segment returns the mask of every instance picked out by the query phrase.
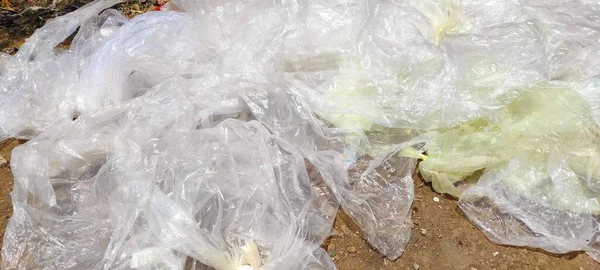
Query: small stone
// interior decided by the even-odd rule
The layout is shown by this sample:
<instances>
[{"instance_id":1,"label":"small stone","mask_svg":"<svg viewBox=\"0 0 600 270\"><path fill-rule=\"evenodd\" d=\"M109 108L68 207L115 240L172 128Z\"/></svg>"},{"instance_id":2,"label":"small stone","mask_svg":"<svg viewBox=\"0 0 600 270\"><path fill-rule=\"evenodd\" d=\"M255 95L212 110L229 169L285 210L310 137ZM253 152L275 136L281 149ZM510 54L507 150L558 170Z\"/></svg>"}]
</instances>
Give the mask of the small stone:
<instances>
[{"instance_id":1,"label":"small stone","mask_svg":"<svg viewBox=\"0 0 600 270\"><path fill-rule=\"evenodd\" d=\"M495 257L500 253L498 252L494 252L492 255Z\"/></svg>"},{"instance_id":2,"label":"small stone","mask_svg":"<svg viewBox=\"0 0 600 270\"><path fill-rule=\"evenodd\" d=\"M422 228L424 229L421 229L420 231L422 235L426 235L427 233L426 229Z\"/></svg>"},{"instance_id":3,"label":"small stone","mask_svg":"<svg viewBox=\"0 0 600 270\"><path fill-rule=\"evenodd\" d=\"M478 270L478 269L472 266L471 265L470 270Z\"/></svg>"},{"instance_id":4,"label":"small stone","mask_svg":"<svg viewBox=\"0 0 600 270\"><path fill-rule=\"evenodd\" d=\"M330 252L335 249L335 244L331 243L328 245L327 246L327 251Z\"/></svg>"},{"instance_id":5,"label":"small stone","mask_svg":"<svg viewBox=\"0 0 600 270\"><path fill-rule=\"evenodd\" d=\"M415 263L414 265L413 263L413 269L415 270L419 270L420 269L420 265L419 265Z\"/></svg>"},{"instance_id":6,"label":"small stone","mask_svg":"<svg viewBox=\"0 0 600 270\"><path fill-rule=\"evenodd\" d=\"M434 202L440 202L440 199L437 197L435 197L433 198Z\"/></svg>"},{"instance_id":7,"label":"small stone","mask_svg":"<svg viewBox=\"0 0 600 270\"><path fill-rule=\"evenodd\" d=\"M7 162L6 158L4 158L1 154L0 157L0 166L4 166L3 165L7 164Z\"/></svg>"},{"instance_id":8,"label":"small stone","mask_svg":"<svg viewBox=\"0 0 600 270\"><path fill-rule=\"evenodd\" d=\"M438 238L442 238L444 236L440 234L439 236L438 234Z\"/></svg>"},{"instance_id":9,"label":"small stone","mask_svg":"<svg viewBox=\"0 0 600 270\"><path fill-rule=\"evenodd\" d=\"M351 253L355 253L357 252L357 248L352 246L347 248L347 252Z\"/></svg>"},{"instance_id":10,"label":"small stone","mask_svg":"<svg viewBox=\"0 0 600 270\"><path fill-rule=\"evenodd\" d=\"M582 267L578 267L578 270L584 270L584 268Z\"/></svg>"}]
</instances>

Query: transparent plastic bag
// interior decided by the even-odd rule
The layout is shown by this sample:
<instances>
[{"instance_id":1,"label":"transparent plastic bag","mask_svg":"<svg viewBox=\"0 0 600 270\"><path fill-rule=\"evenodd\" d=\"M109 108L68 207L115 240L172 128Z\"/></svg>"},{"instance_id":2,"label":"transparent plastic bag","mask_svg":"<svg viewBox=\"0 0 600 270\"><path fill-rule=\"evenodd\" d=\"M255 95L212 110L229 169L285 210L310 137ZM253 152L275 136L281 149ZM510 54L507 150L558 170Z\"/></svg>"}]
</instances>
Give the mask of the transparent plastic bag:
<instances>
[{"instance_id":1,"label":"transparent plastic bag","mask_svg":"<svg viewBox=\"0 0 600 270\"><path fill-rule=\"evenodd\" d=\"M71 121L75 115L74 110L76 96L74 92L78 74L78 61L77 52L64 53L54 48L75 32L78 28L97 16L99 12L122 1L119 0L97 0L71 13L48 21L45 25L34 33L20 49L16 55L8 59L0 71L0 140L15 137L29 139L51 125L63 121ZM89 23L82 28L96 27Z\"/></svg>"},{"instance_id":2,"label":"transparent plastic bag","mask_svg":"<svg viewBox=\"0 0 600 270\"><path fill-rule=\"evenodd\" d=\"M320 245L328 235L339 204L355 220L373 246L392 260L401 255L410 237L410 207L414 196L412 177L417 158L423 158L419 170L437 191L461 196L460 206L495 242L540 247L556 253L582 249L595 255L596 246L576 242L576 237L595 243L594 199L600 188L596 142L598 113L597 17L598 3L586 1L410 1L358 0L292 1L174 0L163 11L146 13L129 20L108 7L121 1L99 0L75 12L50 21L27 41L15 57L0 56L0 140L13 136L33 140L15 150L12 165L15 173L14 214L8 227L3 248L3 268L125 269L182 268L189 263L200 268L273 269L336 268ZM56 45L78 30L69 50L55 50ZM490 221L510 217L494 212L496 208L510 215L511 226L503 227ZM555 200L544 200L544 194L555 194L561 188L568 188L570 196L554 195ZM527 177L512 177L511 172L520 172Z\"/></svg>"},{"instance_id":3,"label":"transparent plastic bag","mask_svg":"<svg viewBox=\"0 0 600 270\"><path fill-rule=\"evenodd\" d=\"M197 129L191 104L177 95L174 82L163 84L152 93L120 107L108 108L89 116L83 115L72 124L52 127L33 140L15 149L12 164L15 180L13 198L15 213L8 226L3 249L3 268L41 268L46 267L66 269L95 268L129 269L167 266L181 270L188 256L216 269L239 269L248 262L255 268L281 269L313 264L331 266L331 258L321 255L320 243L329 235L337 206L330 196L317 193L312 186L320 181L318 177L310 178L303 158L295 147L271 134L257 121L245 122L233 119L216 122L213 128ZM243 251L247 245L255 246L253 251Z\"/></svg>"},{"instance_id":4,"label":"transparent plastic bag","mask_svg":"<svg viewBox=\"0 0 600 270\"><path fill-rule=\"evenodd\" d=\"M41 105L53 107L40 121L38 115L7 118L5 136L35 137L16 149L12 164L15 177L14 203L15 215L8 226L3 249L3 268L78 268L149 269L164 267L182 269L189 260L196 266L220 269L276 269L335 268L331 259L319 246L331 232L331 226L340 202L360 225L373 245L393 259L400 255L410 236L410 207L413 196L411 175L415 167L415 160L396 156L399 140L386 141L387 135L382 132L372 145L365 134L340 130L321 120L294 87L301 82L284 73L283 46L287 34L297 31L293 6L263 1L258 12L254 3L239 3L232 1L190 3L176 0L171 6L182 12L151 12L127 21L117 12L108 9L96 17L86 18L69 51L50 55L49 63L65 65L55 72L71 72L72 76L51 82L55 88L68 87L47 92L69 96L57 104L58 99L51 99ZM25 88L10 88L15 98L29 95ZM8 102L9 110L23 110L22 104ZM407 140L411 132L400 132L392 138ZM359 155L374 160L355 164Z\"/></svg>"},{"instance_id":5,"label":"transparent plastic bag","mask_svg":"<svg viewBox=\"0 0 600 270\"><path fill-rule=\"evenodd\" d=\"M394 128L432 129L459 124L483 115L508 104L530 85L546 78L550 72L545 58L544 35L538 24L528 21L513 24L492 26L474 33L455 30L460 29L462 20L461 9L450 1L344 1L337 5L327 6L321 4L308 5L308 11L315 10L307 15L306 23L323 20L318 11L344 15L326 22L335 26L336 32L331 34L327 32L317 33L313 39L301 39L299 35L290 35L291 44L285 52L292 51L286 61L286 67L296 79L301 80L309 86L303 94L316 112L328 121L341 128L367 130L374 124ZM304 55L318 55L310 59ZM320 35L328 35L321 40Z\"/></svg>"},{"instance_id":6,"label":"transparent plastic bag","mask_svg":"<svg viewBox=\"0 0 600 270\"><path fill-rule=\"evenodd\" d=\"M480 179L475 187L466 190L461 196L459 206L466 214L493 242L506 245L536 247L555 253L565 253L575 251L599 252L600 231L597 216L600 211L596 198L600 195L599 191L591 189L585 185L585 178L569 168L563 155L553 152L548 155L524 154L513 159L503 165L488 169Z\"/></svg>"},{"instance_id":7,"label":"transparent plastic bag","mask_svg":"<svg viewBox=\"0 0 600 270\"><path fill-rule=\"evenodd\" d=\"M460 197L459 204L461 208L474 223L494 242L501 244L542 248L550 252L561 253L576 251L598 252L597 241L598 225L596 216L600 211L596 198L600 195L600 161L598 157L600 150L596 142L600 128L593 119L591 111L584 100L572 89L550 85L527 90L511 104L486 118L477 119L454 128L428 133L416 138L414 142L425 142L427 157L420 163L419 168L425 180L432 181L436 191Z\"/></svg>"},{"instance_id":8,"label":"transparent plastic bag","mask_svg":"<svg viewBox=\"0 0 600 270\"><path fill-rule=\"evenodd\" d=\"M416 165L416 159L403 157L397 154L402 147L398 145L392 146L382 138L370 141L363 135L324 126L322 121L308 109L308 103L298 94L299 90L293 87L287 91L283 90L266 93L262 92L246 93L244 99L256 118L277 135L302 149L304 156L318 168L331 191L348 215L358 224L370 243L380 252L391 259L395 259L401 255L410 237L411 223L410 219L412 202L414 195L412 176ZM401 142L410 138L413 134L400 132L394 136L386 134L381 137L392 137L392 141ZM377 151L377 142L390 147ZM281 119L287 119L287 123L282 123ZM372 151L365 152L365 148Z\"/></svg>"}]
</instances>

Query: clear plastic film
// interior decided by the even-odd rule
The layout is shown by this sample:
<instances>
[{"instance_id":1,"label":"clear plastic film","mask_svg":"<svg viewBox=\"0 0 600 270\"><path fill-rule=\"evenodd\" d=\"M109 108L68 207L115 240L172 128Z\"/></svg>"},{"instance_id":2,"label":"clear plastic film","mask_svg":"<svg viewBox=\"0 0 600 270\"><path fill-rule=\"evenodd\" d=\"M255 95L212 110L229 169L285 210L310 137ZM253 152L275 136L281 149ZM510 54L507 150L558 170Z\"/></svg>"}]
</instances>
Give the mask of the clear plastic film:
<instances>
[{"instance_id":1,"label":"clear plastic film","mask_svg":"<svg viewBox=\"0 0 600 270\"><path fill-rule=\"evenodd\" d=\"M410 238L411 220L410 222L411 207L414 195L412 176L416 165L416 159L403 157L398 154L402 145L394 145L385 139L404 141L411 137L411 133L386 131L379 139L373 137L378 133L374 130L370 141L366 135L323 126L322 121L317 116L306 110L306 102L297 94L298 88L292 88L287 91L282 90L267 94L258 92L246 94L245 99L255 116L276 134L300 147L310 162L320 169L324 180L348 215L356 222L367 237L370 244L387 257L394 259L401 255ZM295 119L283 125L279 123L280 119ZM389 148L380 149L379 145L385 145Z\"/></svg>"},{"instance_id":2,"label":"clear plastic film","mask_svg":"<svg viewBox=\"0 0 600 270\"><path fill-rule=\"evenodd\" d=\"M597 65L593 63L597 56L598 45L594 41L599 33L597 13L599 3L583 1L463 1L460 9L462 21L451 32L475 33L520 25L533 25L538 33L537 43L545 48L543 58L520 57L523 63L542 63L546 70L542 81L522 87L519 93L511 97L503 108L496 108L480 117L474 117L462 123L427 132L414 139L412 145L421 143L427 152L419 169L426 180L431 181L437 191L460 197L459 205L471 220L493 241L500 244L536 247L555 253L586 251L596 259L598 226L596 218L598 211L598 155L597 140L598 124ZM475 78L482 81L480 72Z\"/></svg>"},{"instance_id":3,"label":"clear plastic film","mask_svg":"<svg viewBox=\"0 0 600 270\"><path fill-rule=\"evenodd\" d=\"M332 223L340 202L360 225L373 245L386 255L394 259L401 254L410 236L410 206L413 198L412 177L416 160L397 156L398 144L410 138L412 133L403 129L390 137L380 130L370 143L368 134L336 128L315 113L297 89L305 83L285 74L284 41L290 34L300 32L297 13L309 7L268 1L248 2L195 2L175 1L167 7L173 11L147 13L128 20L114 10L105 10L97 16L78 17L73 27L80 27L69 50L44 52L47 59L30 59L40 74L32 82L10 74L33 71L11 66L11 61L24 57L25 51L10 59L2 74L7 83L3 94L16 98L33 97L34 115L19 115L31 105L6 101L4 109L16 113L2 122L3 137L34 138L14 151L12 166L16 182L13 197L15 213L8 226L3 247L3 268L120 269L184 268L188 264L219 269L275 269L336 268L320 245L331 233ZM58 78L48 82L49 69L42 65L57 65ZM80 11L86 15L101 12L93 3ZM65 31L61 25L49 24L43 31ZM50 98L34 91L48 84Z\"/></svg>"},{"instance_id":4,"label":"clear plastic film","mask_svg":"<svg viewBox=\"0 0 600 270\"><path fill-rule=\"evenodd\" d=\"M598 88L598 4L590 1L448 1L444 0L410 1L359 0L291 1L175 0L164 6L163 11L146 13L129 20L109 7L121 1L99 0L70 14L50 21L30 38L15 56L0 55L0 140L11 137L31 139L28 143L15 149L11 166L15 175L14 214L7 229L3 249L3 268L117 269L196 268L237 269L330 269L336 267L320 245L329 234L338 206L342 206L364 232L372 246L392 260L401 255L410 237L410 207L414 196L412 176L418 157L423 159L418 168L437 191L460 197L460 207L493 241L504 244L533 246L559 253L581 250L596 254L598 172L597 125L600 118ZM77 31L70 48L62 51L55 46Z\"/></svg>"},{"instance_id":5,"label":"clear plastic film","mask_svg":"<svg viewBox=\"0 0 600 270\"><path fill-rule=\"evenodd\" d=\"M192 105L173 88L176 82L162 84L152 94L120 107L106 109L89 116L82 116L73 124L49 129L33 140L15 150L12 164L16 182L13 197L15 213L8 226L4 244L3 268L60 268L65 269L98 268L125 269L164 266L181 270L188 256L216 269L240 269L244 265L273 269L290 268L305 264L331 265L330 257L321 255L320 243L329 235L337 205L328 193L319 193L312 187L323 181L316 172L309 175L305 160L295 147L271 134L257 121L247 122L235 119L213 122L213 128L197 129Z\"/></svg>"},{"instance_id":6,"label":"clear plastic film","mask_svg":"<svg viewBox=\"0 0 600 270\"><path fill-rule=\"evenodd\" d=\"M524 89L531 84L546 78L549 71L544 44L544 35L538 24L529 21L505 25L491 26L475 33L457 31L463 25L462 6L451 1L352 1L341 4L326 6L320 1L308 6L307 23L324 20L319 12L326 8L328 13L344 15L331 18L332 22L325 22L335 26L335 33L317 33L314 39L301 39L295 35L289 36L291 53L285 68L298 79L310 86L304 94L314 109L328 121L342 128L369 130L373 124L395 128L433 129L462 123L508 104ZM321 56L306 60L305 54ZM322 41L319 34L328 35ZM333 49L329 49L332 43L337 46ZM306 51L308 46L313 51Z\"/></svg>"},{"instance_id":7,"label":"clear plastic film","mask_svg":"<svg viewBox=\"0 0 600 270\"><path fill-rule=\"evenodd\" d=\"M428 133L416 138L415 141L424 141L427 154L426 159L420 163L419 168L424 178L433 182L433 187L439 192L460 196L459 205L471 220L493 241L500 244L537 247L556 253L565 253L578 250L598 252L596 235L599 229L595 215L600 212L599 195L599 149L596 141L600 128L595 122L585 101L572 89L556 86L544 86L526 91L510 105L487 118L480 118L451 129Z\"/></svg>"},{"instance_id":8,"label":"clear plastic film","mask_svg":"<svg viewBox=\"0 0 600 270\"><path fill-rule=\"evenodd\" d=\"M79 50L70 51L66 53L59 52L54 48L65 40L79 28L95 28L99 33L94 41L88 41L93 43L106 38L109 33L102 34L97 30L98 26L89 22L103 10L121 2L120 0L97 0L73 12L51 20L35 32L20 49L16 55L3 62L0 77L0 140L14 137L30 139L52 124L72 120L74 116L75 96L75 86L78 74L78 66L86 55L77 55ZM86 29L80 32L85 33Z\"/></svg>"}]
</instances>

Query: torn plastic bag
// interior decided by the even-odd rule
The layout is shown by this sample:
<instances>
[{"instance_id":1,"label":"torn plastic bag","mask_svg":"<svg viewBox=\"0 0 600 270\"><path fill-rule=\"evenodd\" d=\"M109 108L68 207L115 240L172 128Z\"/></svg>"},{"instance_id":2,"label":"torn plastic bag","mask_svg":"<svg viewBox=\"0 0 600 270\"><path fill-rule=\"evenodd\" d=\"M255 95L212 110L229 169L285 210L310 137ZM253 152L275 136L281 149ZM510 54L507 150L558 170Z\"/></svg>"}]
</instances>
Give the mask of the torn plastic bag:
<instances>
[{"instance_id":1,"label":"torn plastic bag","mask_svg":"<svg viewBox=\"0 0 600 270\"><path fill-rule=\"evenodd\" d=\"M600 37L600 21L598 17L600 10L600 3L596 1L583 1L575 0L569 1L555 0L551 1L531 0L521 1L524 8L529 15L542 23L545 31L548 36L547 40L548 60L551 68L552 80L580 80L590 76L597 75L599 71L597 61L594 61L594 55L600 47L597 42Z\"/></svg>"},{"instance_id":2,"label":"torn plastic bag","mask_svg":"<svg viewBox=\"0 0 600 270\"><path fill-rule=\"evenodd\" d=\"M476 33L449 32L459 20L459 12L449 1L446 12L433 12L431 6L415 2L357 1L352 5L334 5L326 8L321 4L308 5L307 9L314 12L308 13L305 24L322 20L322 13L345 14L339 19L332 19L335 26L342 29L333 35L332 42L338 45L332 49L328 39L320 38L302 40L298 34L291 35L286 50L286 70L310 86L303 94L314 110L328 121L342 128L369 130L372 124L398 128L432 129L458 124L486 114L511 102L520 92L531 84L548 77L548 65L545 57L544 36L537 23L528 21L521 23L491 27ZM362 12L355 11L359 7L363 7ZM318 55L310 59L305 55ZM301 51L294 55L293 50Z\"/></svg>"},{"instance_id":3,"label":"torn plastic bag","mask_svg":"<svg viewBox=\"0 0 600 270\"><path fill-rule=\"evenodd\" d=\"M62 121L71 121L74 115L74 97L73 90L77 75L78 62L73 53L56 52L55 47L62 42L84 24L103 10L122 1L118 0L97 0L73 12L51 20L38 30L28 39L15 56L9 58L7 62L0 71L0 140L14 137L30 139L51 124Z\"/></svg>"},{"instance_id":4,"label":"torn plastic bag","mask_svg":"<svg viewBox=\"0 0 600 270\"><path fill-rule=\"evenodd\" d=\"M579 153L589 155L597 150L594 144L594 133L597 127L593 120L588 106L575 91L568 88L548 85L536 87L526 91L511 104L488 117L476 119L456 127L430 132L413 139L413 144L424 142L428 157L420 163L419 168L425 180L432 181L436 191L458 196L461 190L455 185L478 171L510 160L518 154L525 151L537 151L546 152L556 146L575 155ZM590 175L589 184L595 186L594 178Z\"/></svg>"},{"instance_id":5,"label":"torn plastic bag","mask_svg":"<svg viewBox=\"0 0 600 270\"><path fill-rule=\"evenodd\" d=\"M600 128L594 121L587 103L572 89L558 86L547 85L536 87L526 91L511 104L486 118L480 118L457 127L430 132L414 139L413 143L424 142L427 156L420 164L419 168L425 180L432 181L436 191L460 196L459 205L471 220L493 241L500 244L535 247L556 253L576 251L598 252L597 235L599 229L596 217L600 210L597 199L600 195L600 149L596 143Z\"/></svg>"},{"instance_id":6,"label":"torn plastic bag","mask_svg":"<svg viewBox=\"0 0 600 270\"><path fill-rule=\"evenodd\" d=\"M128 21L120 14L113 10L107 10L97 17L97 13L118 1L101 1L84 7L66 17L54 20L36 32L19 53L9 61L0 77L0 84L3 90L0 94L0 109L3 113L0 119L0 139L15 137L30 139L48 126L61 121L70 121L79 115L142 95L146 91L164 80L176 76L197 77L210 76L206 84L236 84L243 80L261 80L267 82L283 63L278 51L288 30L283 28L287 14L281 3L265 3L258 13L254 5L248 4L229 11L226 17L218 17L222 7L204 8L200 12L213 15L193 17L194 12L153 12L142 14ZM75 31L81 25L70 49L55 51L54 47Z\"/></svg>"},{"instance_id":7,"label":"torn plastic bag","mask_svg":"<svg viewBox=\"0 0 600 270\"><path fill-rule=\"evenodd\" d=\"M584 251L598 254L600 250L600 225L597 218L600 209L597 199L600 195L600 191L592 189L586 185L586 178L570 169L564 156L556 152L548 154L527 153L512 159L508 163L487 169L475 187L466 190L461 196L459 206L476 225L495 243L509 245L535 247L555 253L565 253L575 251Z\"/></svg>"},{"instance_id":8,"label":"torn plastic bag","mask_svg":"<svg viewBox=\"0 0 600 270\"><path fill-rule=\"evenodd\" d=\"M337 206L333 198L315 192L312 186L323 180L309 178L304 159L294 146L269 133L261 124L255 121L245 122L230 119L216 124L214 128L196 129L198 119L194 117L193 106L172 87L179 84L175 81L122 106L104 109L91 115L83 115L73 123L54 126L14 151L12 166L15 177L15 189L13 193L14 215L9 222L3 248L3 268L30 268L93 269L106 268L117 269L165 267L182 270L188 256L216 269L240 269L244 264L256 269L300 269L311 266L329 269L334 268L332 261L319 246L329 234Z\"/></svg>"},{"instance_id":9,"label":"torn plastic bag","mask_svg":"<svg viewBox=\"0 0 600 270\"><path fill-rule=\"evenodd\" d=\"M600 47L597 42L600 37L600 22L597 15L600 10L600 4L596 1L547 1L533 0L521 1L513 0L501 1L470 0L461 2L459 8L462 12L461 21L453 31L458 32L481 32L490 27L511 24L518 24L528 21L535 21L541 30L543 38L541 41L546 49L545 57L548 65L549 77L554 83L561 84L576 89L593 110L595 121L600 124L600 112L598 108L600 97L598 85L596 77L600 74Z\"/></svg>"},{"instance_id":10,"label":"torn plastic bag","mask_svg":"<svg viewBox=\"0 0 600 270\"><path fill-rule=\"evenodd\" d=\"M403 131L387 134L375 133L379 138L369 141L366 136L325 125L323 120L309 110L308 104L298 92L297 87L303 87L294 80L294 86L286 91L282 89L270 92L248 92L244 94L244 99L255 117L278 136L298 147L306 158L319 169L324 179L348 215L358 224L370 243L380 252L392 260L399 257L410 239L411 223L411 207L414 196L412 176L416 166L416 159L398 156L398 151L402 148L400 144L394 146L390 141L401 143L412 137L412 133ZM381 149L381 145L388 146Z\"/></svg>"},{"instance_id":11,"label":"torn plastic bag","mask_svg":"<svg viewBox=\"0 0 600 270\"><path fill-rule=\"evenodd\" d=\"M249 92L253 89L270 89L281 83L278 72L282 66L277 53L286 29L281 27L281 9L263 9L261 14L249 9L239 16L235 14L236 9L228 9L233 17L242 21L218 21L214 24L211 20L190 18L184 13L169 17L170 13L140 15L132 22L116 26L110 25L111 33L107 39L97 43L91 38L95 48L87 58L93 60L84 63L78 85L90 84L90 88L101 92L94 101L96 105L89 107L87 102L77 103L81 114L75 124L55 123L50 130L43 133L40 138L78 126L86 116L105 115L105 108L95 112L94 108L128 102L125 97L133 98L132 106L140 110L127 113L123 120L115 120L126 127L117 127L117 132L124 132L131 138L107 132L106 138L78 131L73 133L77 135L84 134L82 139L95 138L119 145L110 147L127 153L117 152L119 160L92 166L110 166L104 173L113 172L113 168L122 170L135 169L143 165L142 171L150 173L141 176L125 172L120 176L107 176L111 184L107 185L97 182L97 189L102 191L103 197L109 197L110 212L94 218L105 218L95 223L105 227L98 227L73 223L73 230L79 226L85 227L81 235L72 236L71 246L57 247L51 244L54 238L36 241L53 252L43 251L35 245L29 248L18 246L10 251L11 244L5 244L5 252L15 252L7 263L18 264L23 252L35 258L51 258L47 263L59 265L63 268L100 268L104 267L125 268L131 267L148 268L158 265L182 266L190 256L196 264L204 264L223 269L239 263L239 257L227 258L253 242L261 252L270 251L271 257L266 261L261 256L261 263L266 269L321 267L327 269L334 268L330 258L318 247L331 228L331 224L322 224L301 230L317 236L302 240L296 246L294 238L278 239L279 251L269 240L248 238L253 241L229 242L241 238L225 239L226 244L217 243L203 231L198 232L197 221L183 214L178 203L173 203L171 194L140 180L153 177L154 159L144 159L140 152L154 142L153 134L167 134L187 128L211 129L224 119L232 117L252 119L252 115L242 113L244 106L236 97L236 92ZM322 197L341 194L355 201L347 207L354 210L353 217L358 218L372 243L389 256L397 257L403 250L410 236L410 205L412 201L412 180L410 176L414 168L414 161L394 156L376 161L367 172L357 171L353 177L363 182L354 190L350 188L347 169L352 165L358 145L346 148L333 146L337 144L350 145L344 136L333 135L324 139L325 146L311 141L311 136L288 136L303 133L307 124L298 125L284 112L295 111L312 114L306 105L289 107L285 100L298 98L287 94L282 98L275 94L267 103L273 108L280 108L284 113L271 115L269 120L279 124L276 135L286 131L285 141L301 150L302 157L311 161L326 181L315 186L315 194L319 194L318 204L328 216L327 222L331 222L337 206L336 199ZM144 57L150 49L149 55L164 53L168 58L170 49L174 50L173 55L178 56L177 46L164 46L194 33L191 29L198 26L202 29L213 29L215 32L204 32L200 35L193 35L188 41L194 49L201 43L202 52L198 56L207 56L203 61L184 61L184 65L192 63L193 68L179 68L180 60L154 60ZM50 206L57 197L48 176L42 179L23 176L24 185ZM140 118L140 122L151 122L154 117L162 117L161 121L169 121L182 111L186 112L185 116L194 118L189 127L173 126L166 124L144 126L141 130L122 122ZM11 241L34 238L38 235L34 228L23 228L29 219L39 220L45 218L42 214L32 217L25 213L15 217L9 234L21 236ZM92 234L102 235L98 249L84 256L79 256L76 240ZM71 156L78 151L67 150L52 156L47 150L24 155L28 158L38 157L44 160L60 160ZM146 91L161 78L149 72L159 69L163 63L167 71L163 73L178 79L164 83L155 91ZM74 166L76 171L87 171L78 159L60 162L58 168ZM155 30L174 25L180 27L176 38ZM121 74L114 78L106 74L113 72L127 74L130 69L117 63L133 65L137 71L128 77ZM146 46L136 46L135 37L141 36L156 42L145 42ZM385 165L388 158L405 166L401 169ZM318 130L327 125L323 122L310 120L309 124ZM114 47L130 47L140 50L125 50L133 55L123 55L123 51L115 51ZM180 89L184 102L176 97L165 94ZM181 217L175 220L168 219L167 208ZM97 123L94 117L90 124L104 130L103 120ZM101 156L109 156L101 153L109 146L99 146L100 150L90 147L83 148L99 151ZM186 235L185 239L178 242L168 237ZM124 95L131 89L141 89L131 96ZM165 237L156 239L156 231L164 232ZM217 7L206 12L218 14L221 7ZM222 31L236 30L228 36L220 35ZM99 181L99 176L89 176L93 171L82 173ZM272 215L284 215L279 211L271 208ZM114 198L110 197L112 189L119 188ZM93 29L91 34L82 30L81 36L95 35ZM180 109L176 104L187 102L191 103ZM161 104L170 104L174 107L155 108ZM114 70L97 68L108 66L116 65ZM95 70L101 72L94 75L105 79L98 79L92 76ZM341 193L330 191L337 188L339 182ZM143 160L144 162L127 164L133 160ZM186 139L174 136L174 142ZM169 37L164 44L159 37ZM388 194L392 198L378 197L382 194ZM49 227L55 223L42 220ZM136 27L148 30L137 33ZM319 151L313 151L314 145L319 145ZM171 222L164 224L158 222L164 219ZM65 189L66 196L78 194L70 193ZM121 140L128 145L121 148ZM110 216L110 225L106 220L105 216ZM268 92L258 91L264 97ZM161 205L166 207L154 207L153 203ZM117 81L128 82L120 86ZM134 83L135 88L130 87L129 81ZM227 250L231 245L239 248ZM132 61L141 56L141 61ZM113 95L106 91L117 91ZM169 111L168 115L162 115L164 111ZM131 151L126 151L127 147L133 147ZM228 227L235 229L237 224ZM123 61L119 57L131 60ZM165 163L172 158L165 158ZM387 174L386 170L395 171ZM28 184L35 180L35 185ZM104 206L98 202L97 207ZM256 145L250 142L245 145ZM244 20L253 21L248 24ZM160 19L167 20L164 24ZM55 174L63 175L60 171ZM111 88L107 84L118 88ZM80 79L89 76L86 80ZM79 87L84 90L89 88Z\"/></svg>"}]
</instances>

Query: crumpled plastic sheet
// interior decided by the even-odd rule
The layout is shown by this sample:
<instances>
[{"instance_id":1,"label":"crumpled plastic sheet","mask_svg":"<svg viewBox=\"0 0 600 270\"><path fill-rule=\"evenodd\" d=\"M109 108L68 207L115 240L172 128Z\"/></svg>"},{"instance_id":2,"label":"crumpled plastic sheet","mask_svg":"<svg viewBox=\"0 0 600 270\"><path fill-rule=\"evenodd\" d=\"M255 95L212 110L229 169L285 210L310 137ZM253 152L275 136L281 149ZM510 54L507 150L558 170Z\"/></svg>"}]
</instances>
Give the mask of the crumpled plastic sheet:
<instances>
[{"instance_id":1,"label":"crumpled plastic sheet","mask_svg":"<svg viewBox=\"0 0 600 270\"><path fill-rule=\"evenodd\" d=\"M343 130L329 125L314 112L300 92L307 84L285 73L284 49L286 37L302 28L296 24L298 6L268 1L241 2L177 1L165 7L181 11L151 12L128 20L112 9L93 16L115 2L99 1L46 25L33 36L16 56L9 58L2 71L1 138L15 137L32 139L14 150L11 164L15 178L15 188L12 194L14 213L7 228L3 248L3 268L118 269L182 269L187 266L227 269L331 269L336 267L320 245L330 234L337 208L341 204L360 226L373 246L391 258L399 257L410 237L410 207L413 197L412 176L417 160L397 155L401 143L413 136L409 129L395 131L394 144L386 143L385 133L371 143L363 132ZM52 48L78 28L70 50L56 51ZM311 9L319 5L312 3L302 9Z\"/></svg>"},{"instance_id":2,"label":"crumpled plastic sheet","mask_svg":"<svg viewBox=\"0 0 600 270\"><path fill-rule=\"evenodd\" d=\"M11 164L15 178L13 213L3 242L3 269L32 268L88 269L207 269L335 269L335 264L319 246L329 234L337 209L340 205L360 227L375 248L392 260L401 255L410 237L410 208L413 198L412 175L419 157L421 174L438 191L460 197L459 206L496 243L543 248L557 254L581 249L597 259L598 167L597 131L600 118L598 67L599 3L581 0L526 1L442 0L333 0L283 1L175 0L164 6L161 12L148 12L129 20L110 7L120 0L98 0L72 13L56 18L34 33L15 56L0 55L0 140L13 137L31 140L13 151ZM69 50L58 50L55 46L77 31Z\"/></svg>"},{"instance_id":3,"label":"crumpled plastic sheet","mask_svg":"<svg viewBox=\"0 0 600 270\"><path fill-rule=\"evenodd\" d=\"M554 253L565 253L573 251L586 251L593 259L598 260L600 227L597 218L599 212L598 159L600 152L597 145L599 127L598 108L598 46L596 41L600 34L599 3L590 1L468 1L463 3L467 31L479 31L490 27L520 24L530 21L543 31L543 38L537 41L546 47L545 63L548 77L527 87L505 107L472 119L459 125L424 133L410 144L422 143L428 155L418 167L425 179L432 182L437 191L460 197L459 206L467 215L492 241L500 244L541 248ZM530 59L532 64L541 59Z\"/></svg>"},{"instance_id":4,"label":"crumpled plastic sheet","mask_svg":"<svg viewBox=\"0 0 600 270\"><path fill-rule=\"evenodd\" d=\"M310 178L303 158L295 147L272 134L256 120L247 122L233 118L214 122L214 127L197 129L189 102L178 97L173 87L179 84L167 83L157 88L157 93L128 104L79 118L75 124L52 127L24 146L16 149L14 159L16 185L13 195L15 213L7 230L4 267L96 269L147 268L161 265L170 268L181 268L189 256L218 269L238 269L242 264L242 246L252 241L260 247L259 262L267 260L263 267L277 269L316 265L331 268L332 262L319 245L328 235L337 206L327 193L319 192L311 185L319 185L319 178Z\"/></svg>"},{"instance_id":5,"label":"crumpled plastic sheet","mask_svg":"<svg viewBox=\"0 0 600 270\"><path fill-rule=\"evenodd\" d=\"M591 252L599 252L597 235L600 231L596 216L600 209L597 199L600 195L598 187L599 150L597 140L600 128L595 122L583 99L573 90L561 86L530 89L511 104L497 114L486 118L481 118L443 132L436 131L417 137L415 141L426 140L427 158L419 164L419 168L424 178L433 182L433 186L437 191L460 196L459 205L471 220L483 230L493 242L502 244L539 247L554 253L564 253L581 250ZM474 185L473 181L483 174Z\"/></svg>"}]
</instances>

